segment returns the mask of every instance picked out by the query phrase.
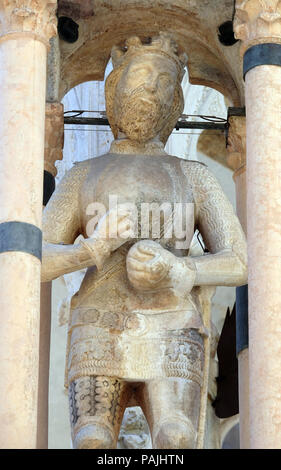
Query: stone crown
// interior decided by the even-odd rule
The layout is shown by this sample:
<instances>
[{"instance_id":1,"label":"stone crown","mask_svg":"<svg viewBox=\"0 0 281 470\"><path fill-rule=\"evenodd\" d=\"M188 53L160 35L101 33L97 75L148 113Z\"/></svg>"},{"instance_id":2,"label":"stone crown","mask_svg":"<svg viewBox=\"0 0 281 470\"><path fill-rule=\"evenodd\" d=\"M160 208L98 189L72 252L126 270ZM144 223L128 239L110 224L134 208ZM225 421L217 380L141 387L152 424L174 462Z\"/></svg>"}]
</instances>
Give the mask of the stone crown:
<instances>
[{"instance_id":1,"label":"stone crown","mask_svg":"<svg viewBox=\"0 0 281 470\"><path fill-rule=\"evenodd\" d=\"M115 68L124 65L131 60L132 56L145 53L155 53L163 55L174 61L178 69L180 81L184 72L184 68L187 63L187 55L184 53L178 55L178 46L170 34L161 31L158 36L154 37L147 43L143 43L139 37L135 36L128 39L127 40L124 48L117 46L113 46L111 54L113 66Z\"/></svg>"}]
</instances>

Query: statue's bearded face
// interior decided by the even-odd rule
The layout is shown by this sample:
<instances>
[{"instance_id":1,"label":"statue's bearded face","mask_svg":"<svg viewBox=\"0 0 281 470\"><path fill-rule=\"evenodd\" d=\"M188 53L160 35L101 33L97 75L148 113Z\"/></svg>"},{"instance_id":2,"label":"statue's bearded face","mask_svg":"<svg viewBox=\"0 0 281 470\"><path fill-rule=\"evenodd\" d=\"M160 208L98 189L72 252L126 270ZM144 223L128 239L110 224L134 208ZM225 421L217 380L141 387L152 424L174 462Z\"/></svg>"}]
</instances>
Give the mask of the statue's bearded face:
<instances>
[{"instance_id":1,"label":"statue's bearded face","mask_svg":"<svg viewBox=\"0 0 281 470\"><path fill-rule=\"evenodd\" d=\"M173 103L178 71L176 65L173 60L156 53L151 53L133 58L124 70L116 88L114 107L114 113L116 122L120 131L124 133L129 139L141 142L145 142L157 136L168 119Z\"/></svg>"}]
</instances>

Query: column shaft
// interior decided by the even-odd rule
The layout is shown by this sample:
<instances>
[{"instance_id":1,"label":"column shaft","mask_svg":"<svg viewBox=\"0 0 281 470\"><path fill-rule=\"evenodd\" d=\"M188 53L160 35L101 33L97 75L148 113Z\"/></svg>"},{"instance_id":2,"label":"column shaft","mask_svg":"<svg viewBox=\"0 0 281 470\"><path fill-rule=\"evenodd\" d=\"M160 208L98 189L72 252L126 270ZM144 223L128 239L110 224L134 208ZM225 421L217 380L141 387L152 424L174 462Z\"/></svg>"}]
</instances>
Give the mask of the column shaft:
<instances>
[{"instance_id":1,"label":"column shaft","mask_svg":"<svg viewBox=\"0 0 281 470\"><path fill-rule=\"evenodd\" d=\"M250 403L251 448L280 448L281 438L281 356L280 352L281 310L281 293L280 286L281 264L281 118L281 67L265 65L254 68L246 74L247 143L247 180L248 194L247 198L248 220L249 301L249 349Z\"/></svg>"},{"instance_id":2,"label":"column shaft","mask_svg":"<svg viewBox=\"0 0 281 470\"><path fill-rule=\"evenodd\" d=\"M46 45L25 34L18 36L14 35L2 37L0 43L0 107L1 111L0 132L0 198L1 202L0 223L11 221L25 222L41 228L43 180L44 134L46 73ZM32 255L15 251L0 253L0 354L1 360L0 383L0 419L1 423L0 448L35 448L36 443L39 328L40 296L40 260Z\"/></svg>"},{"instance_id":3,"label":"column shaft","mask_svg":"<svg viewBox=\"0 0 281 470\"><path fill-rule=\"evenodd\" d=\"M247 216L248 248L249 350L249 386L250 448L280 448L281 438L281 347L280 342L281 320L281 293L280 286L281 264L281 186L280 182L281 166L281 64L280 59L281 37L281 0L264 1L258 0L236 0L236 11L234 21L234 29L236 38L241 40L241 54L245 79L245 94L247 138Z\"/></svg>"}]
</instances>

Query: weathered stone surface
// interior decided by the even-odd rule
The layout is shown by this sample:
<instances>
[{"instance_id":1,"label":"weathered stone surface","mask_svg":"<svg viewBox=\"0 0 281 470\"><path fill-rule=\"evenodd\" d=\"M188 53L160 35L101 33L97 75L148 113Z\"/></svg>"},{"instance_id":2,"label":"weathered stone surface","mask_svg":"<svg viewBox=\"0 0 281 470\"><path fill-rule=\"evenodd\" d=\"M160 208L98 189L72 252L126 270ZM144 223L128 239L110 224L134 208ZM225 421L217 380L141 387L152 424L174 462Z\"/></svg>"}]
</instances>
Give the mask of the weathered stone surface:
<instances>
[{"instance_id":1,"label":"weathered stone surface","mask_svg":"<svg viewBox=\"0 0 281 470\"><path fill-rule=\"evenodd\" d=\"M280 448L280 425L281 421L280 404L280 318L281 300L279 284L281 267L279 254L281 247L280 162L281 134L280 111L281 94L280 90L281 70L280 66L264 64L253 68L247 72L245 79L247 146L247 227L249 273L248 279L249 291L249 366L246 358L245 365L248 369L249 383L249 412L248 439L250 448ZM281 0L238 0L236 4L235 30L237 38L241 39L241 57L250 46L266 43L281 44Z\"/></svg>"},{"instance_id":2,"label":"weathered stone surface","mask_svg":"<svg viewBox=\"0 0 281 470\"><path fill-rule=\"evenodd\" d=\"M229 47L223 46L218 39L218 27L233 17L233 0L207 0L201 1L187 0L127 0L107 2L100 0L93 1L85 3L85 11L81 9L85 2L63 2L75 15L75 19L79 25L79 39L75 44L69 44L61 41L61 52L62 56L60 97L62 98L66 92L74 86L85 81L94 80L102 80L111 49L114 44L124 45L126 39L132 35L138 35L143 39L156 35L161 31L165 31L173 33L180 49L188 55L188 67L191 83L210 86L225 94L233 105L239 106L244 104L244 90L241 72L241 60L239 56L239 43ZM81 17L77 19L79 8L81 12ZM91 11L93 7L93 16L87 16Z\"/></svg>"},{"instance_id":3,"label":"weathered stone surface","mask_svg":"<svg viewBox=\"0 0 281 470\"><path fill-rule=\"evenodd\" d=\"M150 427L153 446L157 448L192 448L204 446L208 394L215 395L214 364L217 338L210 319L210 301L216 285L233 285L244 283L246 274L245 242L241 228L231 206L214 177L203 165L176 158L165 153L164 148L167 138L183 109L183 98L180 84L185 63L185 56L170 34L162 33L144 44L137 36L126 41L127 49L114 48L112 55L114 68L106 82L107 115L115 138L109 154L75 165L59 185L44 214L44 236L43 279L48 280L69 272L94 265L98 268L88 270L79 291L72 299L67 352L66 382L69 392L73 442L75 448L115 448L125 407L138 403L144 410ZM192 207L184 219L190 230L186 232L186 245L178 244L177 234L166 235L167 226L160 221L161 230L158 235L150 233L151 224L140 220L141 231L128 236L128 227L134 230L132 206L139 210L143 203L177 202L180 188L180 201ZM207 256L184 256L194 235L194 224L199 227L211 254ZM132 208L119 213L109 210L109 194L114 194ZM106 214L95 224L91 217L90 205L95 202L106 207ZM113 238L107 230L116 218L119 235ZM78 233L87 237L72 245ZM144 237L144 229L150 232Z\"/></svg>"},{"instance_id":4,"label":"weathered stone surface","mask_svg":"<svg viewBox=\"0 0 281 470\"><path fill-rule=\"evenodd\" d=\"M64 125L64 109L62 104L58 103L46 103L45 133L45 144L44 165L44 169L49 172L55 177L57 173L55 162L63 158Z\"/></svg>"},{"instance_id":5,"label":"weathered stone surface","mask_svg":"<svg viewBox=\"0 0 281 470\"><path fill-rule=\"evenodd\" d=\"M43 0L39 2L35 0L2 0L0 7L0 38L8 34L22 33L31 34L38 39L45 42L46 45L49 45L49 41L57 32L57 20L56 16L57 0Z\"/></svg>"},{"instance_id":6,"label":"weathered stone surface","mask_svg":"<svg viewBox=\"0 0 281 470\"><path fill-rule=\"evenodd\" d=\"M59 0L58 5L58 16L67 16L75 20L89 17L94 15L94 4L93 0Z\"/></svg>"},{"instance_id":7,"label":"weathered stone surface","mask_svg":"<svg viewBox=\"0 0 281 470\"><path fill-rule=\"evenodd\" d=\"M222 164L224 166L228 167L226 159L227 155L225 135L223 134L219 134L216 132L211 133L210 131L203 131L200 136L198 140L197 146L197 150Z\"/></svg>"},{"instance_id":8,"label":"weathered stone surface","mask_svg":"<svg viewBox=\"0 0 281 470\"><path fill-rule=\"evenodd\" d=\"M0 5L0 80L2 93L1 110L3 117L0 127L0 187L1 209L0 223L15 221L34 225L41 229L42 215L45 101L47 44L56 31L55 0L45 1L3 0ZM1 281L0 310L2 327L0 332L1 376L0 390L1 396L0 416L1 426L0 447L5 449L10 448L36 448L37 417L40 290L40 275L41 265L39 259L30 254L19 251L1 253L0 271Z\"/></svg>"},{"instance_id":9,"label":"weathered stone surface","mask_svg":"<svg viewBox=\"0 0 281 470\"><path fill-rule=\"evenodd\" d=\"M236 37L242 41L241 51L242 55L247 49L253 45L261 43L281 43L280 35L281 21L281 0L238 0L236 3L236 12L234 26Z\"/></svg>"}]
</instances>

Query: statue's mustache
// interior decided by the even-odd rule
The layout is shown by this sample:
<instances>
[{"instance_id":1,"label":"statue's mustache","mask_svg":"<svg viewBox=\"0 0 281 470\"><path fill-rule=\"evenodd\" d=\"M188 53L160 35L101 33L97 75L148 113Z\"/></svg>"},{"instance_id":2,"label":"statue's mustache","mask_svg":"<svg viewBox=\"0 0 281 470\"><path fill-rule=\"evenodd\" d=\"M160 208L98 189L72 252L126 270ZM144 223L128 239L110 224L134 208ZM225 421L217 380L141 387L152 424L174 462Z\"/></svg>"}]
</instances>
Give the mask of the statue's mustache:
<instances>
[{"instance_id":1,"label":"statue's mustache","mask_svg":"<svg viewBox=\"0 0 281 470\"><path fill-rule=\"evenodd\" d=\"M144 102L147 102L148 104L152 104L160 106L161 104L161 98L158 91L152 92L147 90L144 85L141 85L125 95L125 98L122 105L126 106L132 99L143 98Z\"/></svg>"}]
</instances>

